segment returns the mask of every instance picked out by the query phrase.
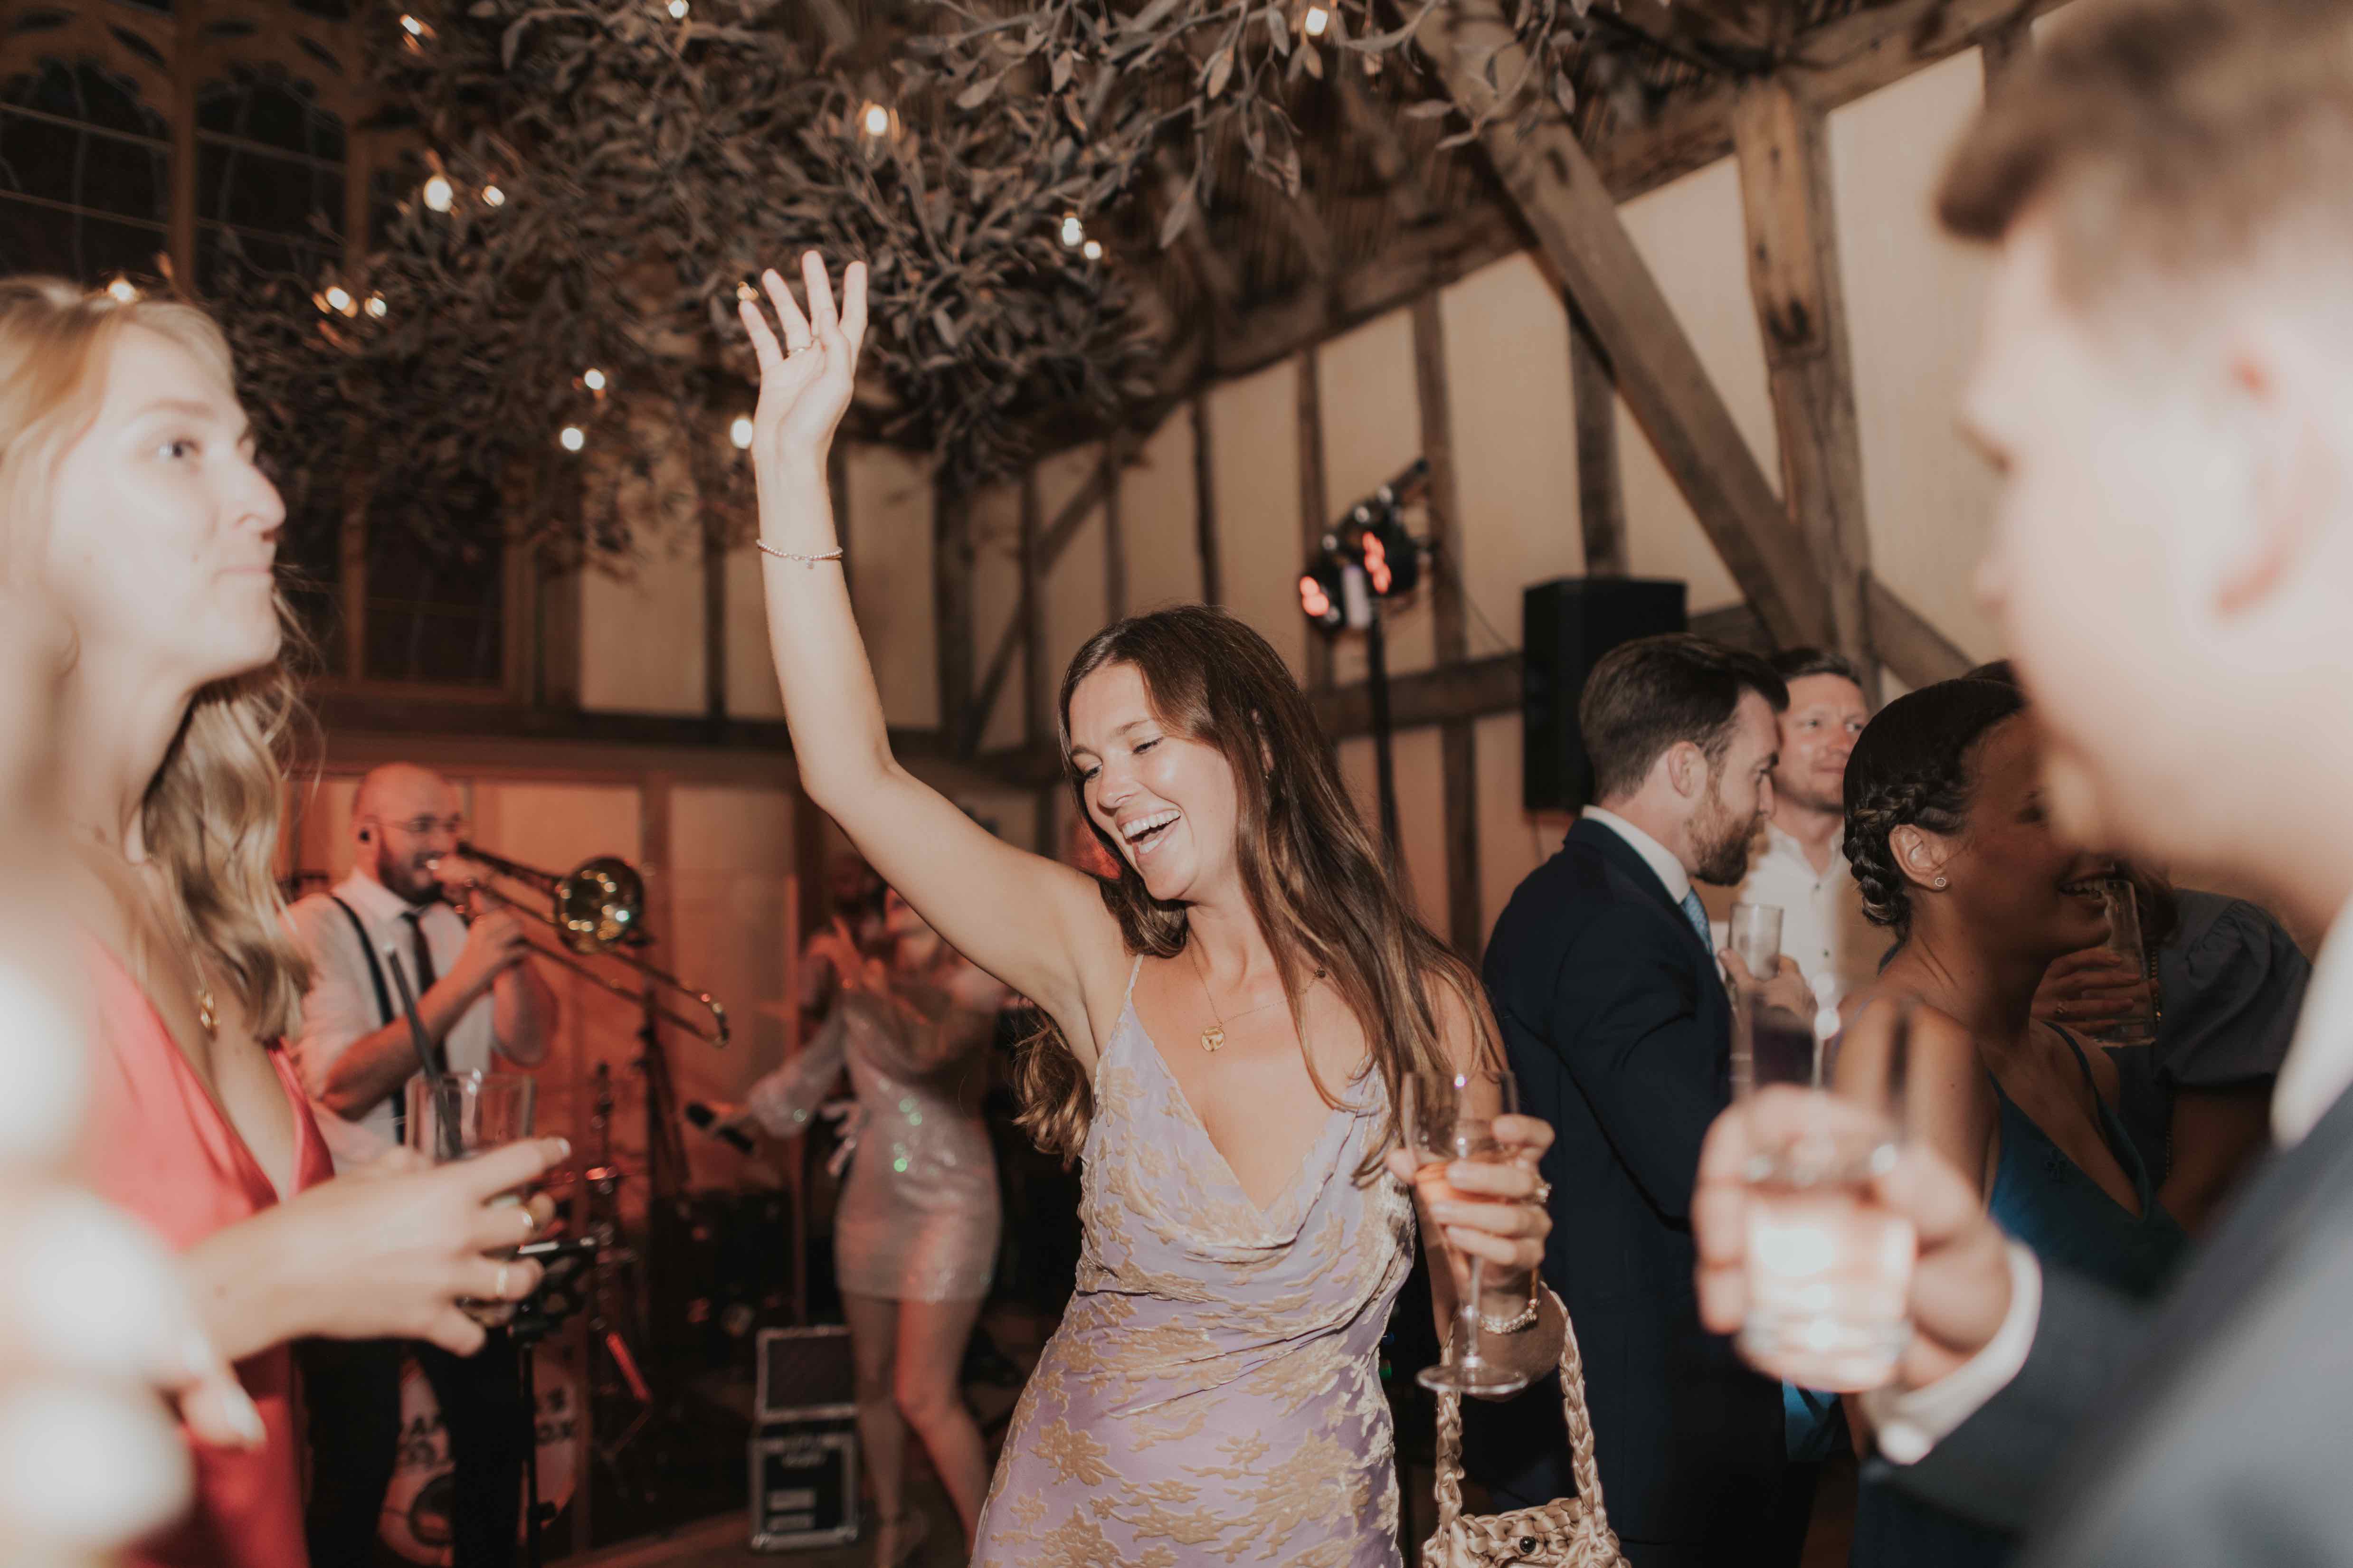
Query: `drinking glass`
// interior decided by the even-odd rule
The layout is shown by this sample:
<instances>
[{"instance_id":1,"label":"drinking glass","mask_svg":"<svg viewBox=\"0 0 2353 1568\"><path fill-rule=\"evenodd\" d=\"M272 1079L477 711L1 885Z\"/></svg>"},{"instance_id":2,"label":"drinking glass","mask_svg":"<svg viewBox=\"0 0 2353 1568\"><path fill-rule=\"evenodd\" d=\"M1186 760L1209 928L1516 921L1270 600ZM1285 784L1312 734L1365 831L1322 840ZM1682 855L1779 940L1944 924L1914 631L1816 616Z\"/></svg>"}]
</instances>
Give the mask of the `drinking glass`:
<instances>
[{"instance_id":1,"label":"drinking glass","mask_svg":"<svg viewBox=\"0 0 2353 1568\"><path fill-rule=\"evenodd\" d=\"M406 1085L406 1140L408 1147L438 1164L465 1160L533 1135L536 1082L527 1075L467 1072L414 1076ZM515 1303L460 1299L457 1304L468 1316L487 1328L501 1327L512 1318ZM510 1206L523 1200L519 1188L491 1199L490 1207ZM510 1248L491 1255L507 1260L515 1255Z\"/></svg>"},{"instance_id":2,"label":"drinking glass","mask_svg":"<svg viewBox=\"0 0 2353 1568\"><path fill-rule=\"evenodd\" d=\"M1491 1062L1455 1078L1443 1096L1424 1096L1415 1077L1408 1076L1401 1085L1399 1121L1403 1143L1415 1163L1415 1182L1429 1205L1461 1198L1444 1180L1447 1165L1457 1161L1500 1164L1512 1157L1493 1139L1489 1111L1479 1101L1487 1091L1495 1095L1495 1115L1517 1113L1516 1084L1509 1069ZM1483 1282L1483 1260L1473 1254L1469 1257L1469 1289L1458 1305L1453 1332L1443 1362L1422 1369L1418 1379L1424 1387L1440 1391L1510 1394L1525 1386L1529 1378L1495 1365L1482 1356L1480 1303Z\"/></svg>"},{"instance_id":3,"label":"drinking glass","mask_svg":"<svg viewBox=\"0 0 2353 1568\"><path fill-rule=\"evenodd\" d=\"M1785 911L1779 907L1736 901L1731 908L1729 919L1729 947L1752 974L1760 980L1769 980L1778 973Z\"/></svg>"},{"instance_id":4,"label":"drinking glass","mask_svg":"<svg viewBox=\"0 0 2353 1568\"><path fill-rule=\"evenodd\" d=\"M1824 1083L1825 1052L1810 1022L1775 1006L1753 990L1735 1000L1735 1096L1747 1102L1757 1144L1747 1169L1746 1315L1738 1341L1750 1362L1803 1388L1858 1393L1887 1383L1911 1337L1907 1298L1917 1244L1912 1224L1875 1205L1869 1185L1892 1164L1904 1133L1913 1017L1908 1003L1870 1009L1848 1029L1846 1081L1835 1095Z\"/></svg>"},{"instance_id":5,"label":"drinking glass","mask_svg":"<svg viewBox=\"0 0 2353 1568\"><path fill-rule=\"evenodd\" d=\"M2122 1017L2093 1033L2102 1044L2119 1046L2147 1046L2155 1043L2157 1029L2157 1004L2153 984L2148 980L2150 966L2145 945L2135 886L2128 879L2114 878L2101 883L2109 920L2109 931L2105 946L2143 977L2130 1010Z\"/></svg>"}]
</instances>

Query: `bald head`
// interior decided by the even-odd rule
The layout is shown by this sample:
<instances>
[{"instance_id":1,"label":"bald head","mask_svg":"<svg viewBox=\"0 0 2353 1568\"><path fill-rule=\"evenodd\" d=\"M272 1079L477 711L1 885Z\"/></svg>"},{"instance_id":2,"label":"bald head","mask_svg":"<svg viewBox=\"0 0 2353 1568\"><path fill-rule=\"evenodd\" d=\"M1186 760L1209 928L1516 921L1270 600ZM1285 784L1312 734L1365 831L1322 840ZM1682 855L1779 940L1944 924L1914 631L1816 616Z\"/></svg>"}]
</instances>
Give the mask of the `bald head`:
<instances>
[{"instance_id":1,"label":"bald head","mask_svg":"<svg viewBox=\"0 0 2353 1568\"><path fill-rule=\"evenodd\" d=\"M446 778L426 768L406 763L382 765L364 775L354 800L353 821L358 868L412 903L426 903L438 895L439 885L431 873L432 862L454 851L463 829L459 795Z\"/></svg>"}]
</instances>

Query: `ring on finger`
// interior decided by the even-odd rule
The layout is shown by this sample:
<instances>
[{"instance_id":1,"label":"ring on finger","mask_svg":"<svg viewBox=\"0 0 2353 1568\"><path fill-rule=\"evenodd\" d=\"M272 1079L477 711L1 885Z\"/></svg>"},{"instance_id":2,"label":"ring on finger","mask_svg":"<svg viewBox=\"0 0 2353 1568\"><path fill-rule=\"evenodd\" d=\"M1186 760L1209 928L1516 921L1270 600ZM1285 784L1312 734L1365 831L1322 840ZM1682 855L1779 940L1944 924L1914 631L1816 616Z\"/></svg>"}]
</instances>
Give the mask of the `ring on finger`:
<instances>
[{"instance_id":1,"label":"ring on finger","mask_svg":"<svg viewBox=\"0 0 2353 1568\"><path fill-rule=\"evenodd\" d=\"M1538 1177L1536 1181L1535 1189L1531 1195L1534 1202L1539 1205L1547 1205L1554 1188L1549 1182Z\"/></svg>"}]
</instances>

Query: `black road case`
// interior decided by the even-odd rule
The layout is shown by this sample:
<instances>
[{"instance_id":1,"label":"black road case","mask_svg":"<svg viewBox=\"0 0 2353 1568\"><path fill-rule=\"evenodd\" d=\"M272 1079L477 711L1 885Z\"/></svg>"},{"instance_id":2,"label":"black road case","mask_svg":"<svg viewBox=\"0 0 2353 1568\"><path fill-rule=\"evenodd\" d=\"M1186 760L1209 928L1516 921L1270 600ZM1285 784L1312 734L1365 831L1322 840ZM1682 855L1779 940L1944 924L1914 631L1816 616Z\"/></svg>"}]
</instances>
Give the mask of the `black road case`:
<instances>
[{"instance_id":1,"label":"black road case","mask_svg":"<svg viewBox=\"0 0 2353 1568\"><path fill-rule=\"evenodd\" d=\"M754 1429L749 1444L751 1547L761 1552L849 1544L859 1535L860 1510L853 1361L846 1326L769 1329L758 1334Z\"/></svg>"}]
</instances>

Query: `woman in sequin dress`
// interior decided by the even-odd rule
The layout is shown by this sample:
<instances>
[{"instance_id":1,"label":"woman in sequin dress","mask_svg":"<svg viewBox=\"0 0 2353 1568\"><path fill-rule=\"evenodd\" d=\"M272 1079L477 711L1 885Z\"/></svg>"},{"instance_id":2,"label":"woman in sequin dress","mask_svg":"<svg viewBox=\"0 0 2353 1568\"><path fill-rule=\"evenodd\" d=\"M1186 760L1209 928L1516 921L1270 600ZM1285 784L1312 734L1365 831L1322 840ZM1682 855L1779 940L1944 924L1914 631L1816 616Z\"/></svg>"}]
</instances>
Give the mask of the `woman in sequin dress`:
<instances>
[{"instance_id":1,"label":"woman in sequin dress","mask_svg":"<svg viewBox=\"0 0 2353 1568\"><path fill-rule=\"evenodd\" d=\"M887 898L884 932L892 949L885 984L845 984L823 1026L797 1057L754 1085L736 1121L749 1118L779 1138L801 1134L846 1067L856 1096L853 1147L835 1222L836 1265L855 1355L861 1447L882 1519L876 1560L886 1567L903 1559L923 1537L922 1515L904 1510L902 1464L907 1427L913 1426L955 1503L969 1546L988 1475L984 1443L957 1385L962 1357L993 1273L1001 1223L995 1163L977 1107L1004 989L947 946L895 892Z\"/></svg>"},{"instance_id":2,"label":"woman in sequin dress","mask_svg":"<svg viewBox=\"0 0 2353 1568\"><path fill-rule=\"evenodd\" d=\"M763 370L754 436L768 627L804 788L950 943L1041 1009L1051 1027L1022 1063L1023 1123L1048 1151L1084 1159L1083 1252L1072 1300L1023 1394L979 1528L973 1561L983 1565L1286 1563L1303 1568L1385 1568L1398 1563L1398 1494L1388 1409L1377 1379L1377 1342L1409 1266L1417 1205L1391 1110L1408 1078L1431 1103L1453 1103L1455 1076L1501 1054L1476 976L1419 922L1356 813L1296 679L1263 638L1224 612L1191 605L1120 622L1088 641L1065 674L1057 711L1072 801L1117 868L1108 882L1003 843L897 764L846 589L826 485L826 450L849 398L865 316L864 268L849 268L839 312L821 261L805 258L806 314L776 272L763 278L783 342L755 300L742 310ZM1555 1364L1563 1325L1532 1293L1548 1221L1533 1166L1551 1131L1531 1118L1494 1118L1497 1162L1448 1166L1419 1215L1448 1239L1429 1306L1446 1321L1473 1251L1488 1262L1485 1354L1533 1375ZM1491 1087L1470 1093L1473 1112L1495 1110Z\"/></svg>"}]
</instances>

